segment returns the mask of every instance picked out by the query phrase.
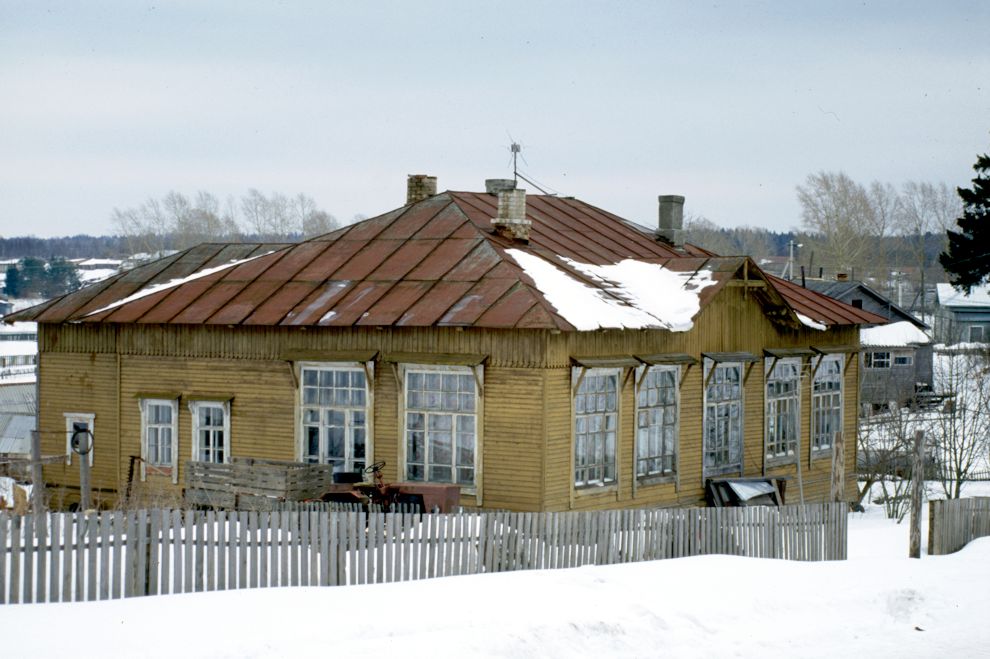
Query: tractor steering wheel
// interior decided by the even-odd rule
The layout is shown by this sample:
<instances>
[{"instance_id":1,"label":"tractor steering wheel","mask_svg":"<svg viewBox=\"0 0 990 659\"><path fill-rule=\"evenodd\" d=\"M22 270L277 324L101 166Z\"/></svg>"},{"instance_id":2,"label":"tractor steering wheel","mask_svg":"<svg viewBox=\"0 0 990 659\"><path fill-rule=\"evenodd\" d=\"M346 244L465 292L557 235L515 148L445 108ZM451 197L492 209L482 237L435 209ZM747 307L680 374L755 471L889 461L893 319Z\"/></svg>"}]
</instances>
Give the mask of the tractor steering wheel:
<instances>
[{"instance_id":1,"label":"tractor steering wheel","mask_svg":"<svg viewBox=\"0 0 990 659\"><path fill-rule=\"evenodd\" d=\"M364 469L364 473L373 473L381 471L384 466L386 465L386 461L378 461Z\"/></svg>"}]
</instances>

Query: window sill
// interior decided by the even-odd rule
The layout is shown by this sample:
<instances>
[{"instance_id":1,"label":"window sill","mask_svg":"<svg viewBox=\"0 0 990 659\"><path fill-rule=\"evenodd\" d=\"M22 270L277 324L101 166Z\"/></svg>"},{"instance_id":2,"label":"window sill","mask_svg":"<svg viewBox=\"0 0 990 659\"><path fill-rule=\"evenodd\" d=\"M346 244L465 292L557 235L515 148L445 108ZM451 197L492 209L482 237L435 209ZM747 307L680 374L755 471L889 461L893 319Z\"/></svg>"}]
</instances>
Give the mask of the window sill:
<instances>
[{"instance_id":1,"label":"window sill","mask_svg":"<svg viewBox=\"0 0 990 659\"><path fill-rule=\"evenodd\" d=\"M675 483L677 479L676 474L664 474L662 475L652 475L637 477L637 484L640 486L648 486Z\"/></svg>"},{"instance_id":2,"label":"window sill","mask_svg":"<svg viewBox=\"0 0 990 659\"><path fill-rule=\"evenodd\" d=\"M601 484L574 485L575 496L583 497L584 496L591 496L618 492L618 484L615 480L609 483Z\"/></svg>"},{"instance_id":3,"label":"window sill","mask_svg":"<svg viewBox=\"0 0 990 659\"><path fill-rule=\"evenodd\" d=\"M725 467L706 469L703 468L703 478L715 478L734 475L742 476L742 465L734 465Z\"/></svg>"},{"instance_id":4,"label":"window sill","mask_svg":"<svg viewBox=\"0 0 990 659\"><path fill-rule=\"evenodd\" d=\"M810 461L813 462L827 459L831 460L833 452L832 447L821 449L812 449L810 453Z\"/></svg>"},{"instance_id":5,"label":"window sill","mask_svg":"<svg viewBox=\"0 0 990 659\"><path fill-rule=\"evenodd\" d=\"M797 463L798 457L796 454L791 454L784 456L765 456L765 462L767 467L773 467L789 465Z\"/></svg>"}]
</instances>

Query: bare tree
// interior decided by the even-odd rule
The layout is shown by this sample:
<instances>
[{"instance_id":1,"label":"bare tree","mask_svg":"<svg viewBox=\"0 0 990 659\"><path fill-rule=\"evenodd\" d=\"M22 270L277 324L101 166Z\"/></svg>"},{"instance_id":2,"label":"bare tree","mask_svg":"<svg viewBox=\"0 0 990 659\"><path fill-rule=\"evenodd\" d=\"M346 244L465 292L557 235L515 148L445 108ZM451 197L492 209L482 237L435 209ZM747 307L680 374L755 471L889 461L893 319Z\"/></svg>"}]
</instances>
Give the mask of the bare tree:
<instances>
[{"instance_id":1,"label":"bare tree","mask_svg":"<svg viewBox=\"0 0 990 659\"><path fill-rule=\"evenodd\" d=\"M914 263L919 269L919 281L920 303L922 314L926 311L925 285L926 279L930 281L929 267L937 254L945 249L946 231L961 213L962 209L960 200L945 183L934 184L925 182L909 181L903 185L897 224L898 232L904 236L909 246ZM929 235L938 235L941 241L929 259Z\"/></svg>"},{"instance_id":2,"label":"bare tree","mask_svg":"<svg viewBox=\"0 0 990 659\"><path fill-rule=\"evenodd\" d=\"M936 391L948 396L944 409L928 418L928 430L939 466L938 479L946 498L960 498L962 485L972 478L974 471L986 466L990 451L990 351L985 350L953 350L937 353L933 376Z\"/></svg>"},{"instance_id":3,"label":"bare tree","mask_svg":"<svg viewBox=\"0 0 990 659\"><path fill-rule=\"evenodd\" d=\"M840 268L861 269L868 251L871 228L877 224L873 207L866 189L842 172L822 172L808 176L804 185L797 187L798 198L802 208L802 219L804 227L821 237L821 248L827 261Z\"/></svg>"}]
</instances>

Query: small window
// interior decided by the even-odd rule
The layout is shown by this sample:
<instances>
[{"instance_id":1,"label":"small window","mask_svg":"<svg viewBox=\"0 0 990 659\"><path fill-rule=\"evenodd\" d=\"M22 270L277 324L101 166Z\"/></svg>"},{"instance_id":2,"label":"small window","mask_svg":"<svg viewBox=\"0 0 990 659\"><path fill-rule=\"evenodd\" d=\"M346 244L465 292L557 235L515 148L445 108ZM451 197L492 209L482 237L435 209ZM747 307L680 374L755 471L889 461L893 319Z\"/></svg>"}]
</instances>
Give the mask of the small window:
<instances>
[{"instance_id":1,"label":"small window","mask_svg":"<svg viewBox=\"0 0 990 659\"><path fill-rule=\"evenodd\" d=\"M894 366L913 366L913 355L896 355L894 358Z\"/></svg>"},{"instance_id":2,"label":"small window","mask_svg":"<svg viewBox=\"0 0 990 659\"><path fill-rule=\"evenodd\" d=\"M578 389L574 396L575 487L600 486L614 483L616 479L616 448L618 413L618 397L619 369L587 369L582 377L577 369L580 379Z\"/></svg>"},{"instance_id":3,"label":"small window","mask_svg":"<svg viewBox=\"0 0 990 659\"><path fill-rule=\"evenodd\" d=\"M177 426L178 420L177 401L173 399L141 399L142 426L142 478L147 474L147 468L152 468L156 473L171 474L173 483L178 482L177 455Z\"/></svg>"},{"instance_id":4,"label":"small window","mask_svg":"<svg viewBox=\"0 0 990 659\"><path fill-rule=\"evenodd\" d=\"M192 416L192 460L197 461L221 464L230 462L229 402L224 401L193 401L189 405Z\"/></svg>"},{"instance_id":5,"label":"small window","mask_svg":"<svg viewBox=\"0 0 990 659\"><path fill-rule=\"evenodd\" d=\"M863 307L863 300L858 298L851 300L851 306L856 307L854 308L862 309Z\"/></svg>"},{"instance_id":6,"label":"small window","mask_svg":"<svg viewBox=\"0 0 990 659\"><path fill-rule=\"evenodd\" d=\"M891 367L891 355L889 351L875 351L873 352L866 352L864 355L864 367L870 369L887 369Z\"/></svg>"},{"instance_id":7,"label":"small window","mask_svg":"<svg viewBox=\"0 0 990 659\"><path fill-rule=\"evenodd\" d=\"M969 327L969 342L984 342L984 326L974 325Z\"/></svg>"},{"instance_id":8,"label":"small window","mask_svg":"<svg viewBox=\"0 0 990 659\"><path fill-rule=\"evenodd\" d=\"M71 446L73 435L80 431L89 433L88 441L93 442L94 437L95 415L91 413L64 413L66 429L66 441L65 450L66 454L65 463L71 465L76 455ZM94 457L94 450L91 449L88 455L90 467L93 465Z\"/></svg>"}]
</instances>

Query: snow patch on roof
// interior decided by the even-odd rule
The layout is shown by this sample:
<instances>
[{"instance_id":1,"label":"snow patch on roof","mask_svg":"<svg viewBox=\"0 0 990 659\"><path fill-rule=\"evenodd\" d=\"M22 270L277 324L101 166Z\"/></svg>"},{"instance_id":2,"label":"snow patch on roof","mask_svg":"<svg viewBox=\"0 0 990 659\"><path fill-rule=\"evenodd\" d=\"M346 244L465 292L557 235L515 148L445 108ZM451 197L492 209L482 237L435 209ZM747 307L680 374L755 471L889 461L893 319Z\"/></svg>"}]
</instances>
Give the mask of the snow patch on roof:
<instances>
[{"instance_id":1,"label":"snow patch on roof","mask_svg":"<svg viewBox=\"0 0 990 659\"><path fill-rule=\"evenodd\" d=\"M860 344L866 346L904 346L918 344L927 344L931 342L930 338L919 328L909 321L901 321L874 327L860 329Z\"/></svg>"},{"instance_id":2,"label":"snow patch on roof","mask_svg":"<svg viewBox=\"0 0 990 659\"><path fill-rule=\"evenodd\" d=\"M796 312L798 318L802 324L811 328L822 331L828 330L827 329L826 325L820 322L816 321L809 317L799 312Z\"/></svg>"},{"instance_id":3,"label":"snow patch on roof","mask_svg":"<svg viewBox=\"0 0 990 659\"><path fill-rule=\"evenodd\" d=\"M937 295L939 304L945 307L990 307L990 284L973 287L969 294L956 289L950 283L939 283L936 285Z\"/></svg>"},{"instance_id":4,"label":"snow patch on roof","mask_svg":"<svg viewBox=\"0 0 990 659\"><path fill-rule=\"evenodd\" d=\"M129 296L86 314L87 317L101 313L153 294L176 287L181 285L207 276L248 262L275 252L273 250L265 253L244 259L234 260L222 265L204 269L182 278L174 279L164 283L152 285L137 291Z\"/></svg>"},{"instance_id":5,"label":"snow patch on roof","mask_svg":"<svg viewBox=\"0 0 990 659\"><path fill-rule=\"evenodd\" d=\"M593 330L603 328L662 328L674 331L687 331L693 327L692 319L700 309L699 291L715 283L709 271L691 272L676 272L659 265L628 259L610 265L593 265L562 258L563 263L593 280L596 285L592 286L577 279L565 270L542 258L518 249L507 249L508 253L534 281L537 287L562 316L579 330Z\"/></svg>"}]
</instances>

